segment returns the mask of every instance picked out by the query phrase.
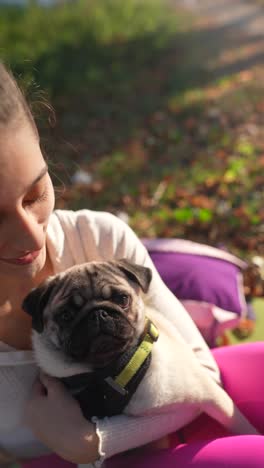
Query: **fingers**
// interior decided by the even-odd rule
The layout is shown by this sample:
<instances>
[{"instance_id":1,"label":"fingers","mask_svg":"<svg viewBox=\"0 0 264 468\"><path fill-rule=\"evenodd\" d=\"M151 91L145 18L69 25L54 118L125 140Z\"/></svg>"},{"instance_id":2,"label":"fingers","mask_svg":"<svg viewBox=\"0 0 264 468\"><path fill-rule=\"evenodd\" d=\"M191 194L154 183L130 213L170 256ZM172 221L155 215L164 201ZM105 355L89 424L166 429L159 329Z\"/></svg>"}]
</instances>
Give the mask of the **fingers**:
<instances>
[{"instance_id":1,"label":"fingers","mask_svg":"<svg viewBox=\"0 0 264 468\"><path fill-rule=\"evenodd\" d=\"M37 378L33 384L32 389L32 396L38 397L39 396L45 396L47 393L47 391L45 387L39 378Z\"/></svg>"},{"instance_id":2,"label":"fingers","mask_svg":"<svg viewBox=\"0 0 264 468\"><path fill-rule=\"evenodd\" d=\"M23 422L26 426L30 426L32 421L35 417L36 409L36 403L38 406L40 402L42 402L47 395L47 391L45 387L42 383L38 377L34 382L32 386L32 390L26 403L24 408L23 417Z\"/></svg>"},{"instance_id":3,"label":"fingers","mask_svg":"<svg viewBox=\"0 0 264 468\"><path fill-rule=\"evenodd\" d=\"M63 393L61 392L66 393L66 390L63 384L56 378L48 375L43 372L41 372L39 378L43 386L44 386L48 395L49 394Z\"/></svg>"},{"instance_id":4,"label":"fingers","mask_svg":"<svg viewBox=\"0 0 264 468\"><path fill-rule=\"evenodd\" d=\"M39 378L43 385L48 388L52 386L56 380L55 378L48 375L42 371L40 371Z\"/></svg>"},{"instance_id":5,"label":"fingers","mask_svg":"<svg viewBox=\"0 0 264 468\"><path fill-rule=\"evenodd\" d=\"M42 397L46 397L56 391L60 385L60 382L57 382L55 378L49 376L43 373L41 373L37 379L35 381L32 386L32 397L35 398Z\"/></svg>"}]
</instances>

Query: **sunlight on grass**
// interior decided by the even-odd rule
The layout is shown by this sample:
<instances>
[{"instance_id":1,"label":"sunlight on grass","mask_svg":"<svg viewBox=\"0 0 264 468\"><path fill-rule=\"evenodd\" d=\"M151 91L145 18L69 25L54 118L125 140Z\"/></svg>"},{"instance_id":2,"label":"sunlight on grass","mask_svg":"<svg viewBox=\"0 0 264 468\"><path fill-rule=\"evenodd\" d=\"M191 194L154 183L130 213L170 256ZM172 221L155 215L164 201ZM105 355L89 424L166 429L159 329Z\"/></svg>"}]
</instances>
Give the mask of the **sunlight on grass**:
<instances>
[{"instance_id":1,"label":"sunlight on grass","mask_svg":"<svg viewBox=\"0 0 264 468\"><path fill-rule=\"evenodd\" d=\"M204 89L202 87L198 88L195 88L187 91L175 96L170 97L168 100L168 107L172 112L175 108L178 109L179 107L183 108L190 105L194 103L201 102L205 97L205 93Z\"/></svg>"},{"instance_id":2,"label":"sunlight on grass","mask_svg":"<svg viewBox=\"0 0 264 468\"><path fill-rule=\"evenodd\" d=\"M250 342L263 341L264 339L264 300L262 299L256 299L254 302L254 309L256 313L256 325L254 333L248 338L242 341L237 340L232 334L229 334L232 343L236 344L237 343L243 343Z\"/></svg>"},{"instance_id":3,"label":"sunlight on grass","mask_svg":"<svg viewBox=\"0 0 264 468\"><path fill-rule=\"evenodd\" d=\"M31 2L24 8L1 7L0 26L1 59L7 62L15 73L22 76L26 87L42 86L53 98L67 92L76 93L76 89L85 90L92 86L109 90L118 82L118 87L132 79L134 73L167 47L171 38L180 27L180 19L176 14L172 14L168 3L160 0L150 0L143 2L139 0L114 0L91 1L79 0L73 2L69 2L60 7L56 6L44 9Z\"/></svg>"}]
</instances>

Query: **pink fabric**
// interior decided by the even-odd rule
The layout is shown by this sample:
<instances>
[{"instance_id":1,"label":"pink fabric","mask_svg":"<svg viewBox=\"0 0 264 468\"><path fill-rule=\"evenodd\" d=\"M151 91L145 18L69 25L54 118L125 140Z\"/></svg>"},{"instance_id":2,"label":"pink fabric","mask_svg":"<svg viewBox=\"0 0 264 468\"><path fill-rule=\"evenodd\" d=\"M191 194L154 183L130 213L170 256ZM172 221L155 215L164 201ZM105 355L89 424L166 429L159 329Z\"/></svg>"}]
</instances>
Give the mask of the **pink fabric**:
<instances>
[{"instance_id":1,"label":"pink fabric","mask_svg":"<svg viewBox=\"0 0 264 468\"><path fill-rule=\"evenodd\" d=\"M22 464L20 468L75 468L78 466L62 459L56 455L48 455L30 461Z\"/></svg>"},{"instance_id":2,"label":"pink fabric","mask_svg":"<svg viewBox=\"0 0 264 468\"><path fill-rule=\"evenodd\" d=\"M107 468L111 466L111 468L195 468L263 468L264 452L264 444L262 436L239 436L235 437L229 437L185 445L180 445L173 449L160 450L158 453L150 452L140 456L131 454L116 458L106 464Z\"/></svg>"},{"instance_id":3,"label":"pink fabric","mask_svg":"<svg viewBox=\"0 0 264 468\"><path fill-rule=\"evenodd\" d=\"M189 300L182 300L181 302L197 326L208 345L212 348L214 347L218 337L219 337L228 329L235 328L239 324L240 318L236 313L225 310L216 306L216 305L205 302Z\"/></svg>"},{"instance_id":4,"label":"pink fabric","mask_svg":"<svg viewBox=\"0 0 264 468\"><path fill-rule=\"evenodd\" d=\"M173 448L154 451L143 449L113 457L106 462L106 468L163 468L187 468L191 467L200 468L263 468L264 452L264 439L260 436L231 436L217 423L204 414L184 429L185 444L179 444L176 436ZM264 358L264 343L251 343L215 349L213 353L220 367L225 388L242 411L261 433L264 433L264 381L262 373ZM46 457L23 464L23 468L75 468L72 464L63 461L56 456Z\"/></svg>"},{"instance_id":5,"label":"pink fabric","mask_svg":"<svg viewBox=\"0 0 264 468\"><path fill-rule=\"evenodd\" d=\"M261 436L231 436L221 426L206 415L202 415L184 429L185 444L178 444L176 439L176 443L173 448L157 451L139 450L135 453L119 455L112 458L106 464L106 468L160 468L221 468L263 468L264 440ZM212 351L220 368L225 388L242 411L261 433L264 433L264 381L262 373L264 358L264 343L252 343L220 348Z\"/></svg>"}]
</instances>

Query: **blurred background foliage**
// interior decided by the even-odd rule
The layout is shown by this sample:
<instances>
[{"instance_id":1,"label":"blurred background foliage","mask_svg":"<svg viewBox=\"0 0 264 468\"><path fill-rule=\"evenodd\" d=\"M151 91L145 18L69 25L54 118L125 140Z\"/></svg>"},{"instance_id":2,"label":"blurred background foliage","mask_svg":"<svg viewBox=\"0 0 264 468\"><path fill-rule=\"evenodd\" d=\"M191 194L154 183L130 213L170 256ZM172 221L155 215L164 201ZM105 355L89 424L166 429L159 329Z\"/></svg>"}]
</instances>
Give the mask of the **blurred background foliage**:
<instances>
[{"instance_id":1,"label":"blurred background foliage","mask_svg":"<svg viewBox=\"0 0 264 468\"><path fill-rule=\"evenodd\" d=\"M0 6L0 56L11 68L25 90L40 128L42 147L49 160L54 183L58 186L57 208L87 208L111 211L127 220L141 237L183 237L216 245L223 244L241 255L263 254L264 246L263 170L264 166L263 117L264 104L262 62L256 58L250 65L240 60L244 49L255 44L240 38L235 29L222 28L204 21L179 6L177 1L161 0L72 0L44 8L32 1L21 7ZM55 108L56 118L50 108L49 103ZM238 58L235 47L240 47Z\"/></svg>"},{"instance_id":2,"label":"blurred background foliage","mask_svg":"<svg viewBox=\"0 0 264 468\"><path fill-rule=\"evenodd\" d=\"M174 30L175 23L163 7L162 2L155 0L140 1L104 0L97 2L93 0L77 0L45 8L32 1L23 7L1 7L0 25L1 55L9 63L16 74L21 74L24 80L36 82L43 89L47 90L51 98L84 92L91 87L97 90L113 92L113 87L119 86L119 92L128 87L136 69L146 64L145 60L151 60L155 54L165 46Z\"/></svg>"}]
</instances>

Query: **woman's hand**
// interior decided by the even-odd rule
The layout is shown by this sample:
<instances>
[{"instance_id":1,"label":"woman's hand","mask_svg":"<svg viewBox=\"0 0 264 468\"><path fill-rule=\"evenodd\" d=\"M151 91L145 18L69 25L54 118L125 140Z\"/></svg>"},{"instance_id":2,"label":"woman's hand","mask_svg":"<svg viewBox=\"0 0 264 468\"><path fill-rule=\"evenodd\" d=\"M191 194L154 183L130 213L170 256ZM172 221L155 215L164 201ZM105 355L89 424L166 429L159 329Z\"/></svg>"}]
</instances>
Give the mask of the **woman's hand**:
<instances>
[{"instance_id":1,"label":"woman's hand","mask_svg":"<svg viewBox=\"0 0 264 468\"><path fill-rule=\"evenodd\" d=\"M67 391L61 382L54 378L42 374L33 385L32 394L26 406L24 419L25 423L39 440L57 454L63 458L74 463L89 463L93 462L99 457L98 452L98 447L99 443L94 424L91 423L84 418L78 403Z\"/></svg>"}]
</instances>

